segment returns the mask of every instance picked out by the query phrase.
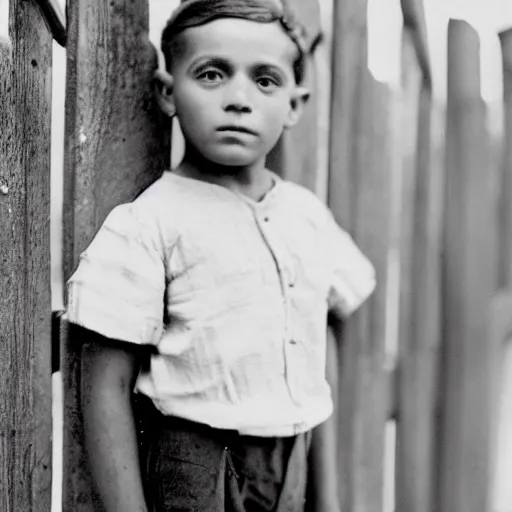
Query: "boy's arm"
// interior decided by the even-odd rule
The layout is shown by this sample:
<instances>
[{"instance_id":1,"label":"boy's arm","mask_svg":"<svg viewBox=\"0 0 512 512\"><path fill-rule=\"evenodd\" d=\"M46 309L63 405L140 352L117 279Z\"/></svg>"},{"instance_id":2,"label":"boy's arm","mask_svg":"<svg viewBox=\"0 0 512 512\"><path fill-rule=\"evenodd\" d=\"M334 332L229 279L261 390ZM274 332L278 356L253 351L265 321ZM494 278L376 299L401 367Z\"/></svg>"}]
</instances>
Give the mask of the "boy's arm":
<instances>
[{"instance_id":1,"label":"boy's arm","mask_svg":"<svg viewBox=\"0 0 512 512\"><path fill-rule=\"evenodd\" d=\"M81 395L85 437L85 444L94 485L99 494L106 512L146 512L147 508L144 497L139 460L136 429L131 401L131 394L145 348L138 345L110 340L76 325L71 325L70 333L73 341L83 341Z\"/></svg>"}]
</instances>

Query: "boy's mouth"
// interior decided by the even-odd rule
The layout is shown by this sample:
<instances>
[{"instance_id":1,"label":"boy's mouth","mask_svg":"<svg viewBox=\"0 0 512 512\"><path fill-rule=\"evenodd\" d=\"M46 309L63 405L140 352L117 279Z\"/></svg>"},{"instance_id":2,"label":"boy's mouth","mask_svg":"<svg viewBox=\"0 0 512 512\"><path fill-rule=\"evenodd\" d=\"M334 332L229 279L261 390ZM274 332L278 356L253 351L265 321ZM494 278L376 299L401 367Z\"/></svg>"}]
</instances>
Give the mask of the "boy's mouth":
<instances>
[{"instance_id":1,"label":"boy's mouth","mask_svg":"<svg viewBox=\"0 0 512 512\"><path fill-rule=\"evenodd\" d=\"M235 132L249 134L255 136L259 135L254 131L245 127L236 125L226 125L218 128L217 127L217 131L224 132Z\"/></svg>"}]
</instances>

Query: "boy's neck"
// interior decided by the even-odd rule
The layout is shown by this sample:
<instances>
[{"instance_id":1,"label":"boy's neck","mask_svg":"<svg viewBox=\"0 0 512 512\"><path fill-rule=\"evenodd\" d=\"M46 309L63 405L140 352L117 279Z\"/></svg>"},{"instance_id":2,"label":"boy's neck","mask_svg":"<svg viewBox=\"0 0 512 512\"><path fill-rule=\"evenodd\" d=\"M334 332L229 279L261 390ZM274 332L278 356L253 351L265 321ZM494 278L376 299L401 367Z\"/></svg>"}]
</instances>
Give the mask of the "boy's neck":
<instances>
[{"instance_id":1,"label":"boy's neck","mask_svg":"<svg viewBox=\"0 0 512 512\"><path fill-rule=\"evenodd\" d=\"M271 174L265 167L265 159L263 158L259 161L247 166L235 167L237 166L225 166L214 163L205 159L200 155L193 151L186 150L183 160L174 172L183 176L219 185L231 190L242 194L256 201L260 201L272 187L274 181Z\"/></svg>"}]
</instances>

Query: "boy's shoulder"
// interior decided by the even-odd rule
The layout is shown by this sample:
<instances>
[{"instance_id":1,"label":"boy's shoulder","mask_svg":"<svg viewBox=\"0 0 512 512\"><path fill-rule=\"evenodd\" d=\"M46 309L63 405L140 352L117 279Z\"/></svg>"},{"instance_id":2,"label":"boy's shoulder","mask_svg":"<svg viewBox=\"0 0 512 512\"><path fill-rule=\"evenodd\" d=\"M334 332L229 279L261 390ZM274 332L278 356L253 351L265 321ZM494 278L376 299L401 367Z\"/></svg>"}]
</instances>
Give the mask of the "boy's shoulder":
<instances>
[{"instance_id":1,"label":"boy's shoulder","mask_svg":"<svg viewBox=\"0 0 512 512\"><path fill-rule=\"evenodd\" d=\"M140 238L157 240L161 242L169 237L176 238L177 233L170 229L180 217L177 213L181 210L187 199L181 190L177 190L169 181L169 172L164 171L161 176L133 200L129 202L120 204L110 212L103 226L107 231L112 230L123 234L128 238Z\"/></svg>"},{"instance_id":2,"label":"boy's shoulder","mask_svg":"<svg viewBox=\"0 0 512 512\"><path fill-rule=\"evenodd\" d=\"M190 194L187 194L187 184L186 180L177 180L171 171L165 170L158 179L147 188L132 202L136 207L143 206L152 210L156 210L163 207L168 209L174 205L183 202L187 202L190 198Z\"/></svg>"},{"instance_id":3,"label":"boy's shoulder","mask_svg":"<svg viewBox=\"0 0 512 512\"><path fill-rule=\"evenodd\" d=\"M151 185L129 205L129 210L144 224L150 224L160 229L168 229L178 230L182 222L198 211L204 211L206 204L220 205L226 197L222 187L213 187L209 184L195 180L181 177L169 171L165 171L160 178ZM316 225L318 229L332 223L332 213L326 204L311 190L299 184L277 177L278 183L276 198L280 209L288 212L295 217Z\"/></svg>"},{"instance_id":4,"label":"boy's shoulder","mask_svg":"<svg viewBox=\"0 0 512 512\"><path fill-rule=\"evenodd\" d=\"M319 196L309 189L302 185L286 180L282 180L282 185L284 192L284 200L286 204L300 212L305 216L320 222L324 222L328 221L331 215L331 212L327 205L321 200Z\"/></svg>"},{"instance_id":5,"label":"boy's shoulder","mask_svg":"<svg viewBox=\"0 0 512 512\"><path fill-rule=\"evenodd\" d=\"M129 204L130 209L137 214L140 218L152 223L156 222L160 224L166 220L173 223L179 222L179 219L187 219L187 211L197 209L198 205L203 199L190 179L181 179L170 171L164 171L161 176Z\"/></svg>"}]
</instances>

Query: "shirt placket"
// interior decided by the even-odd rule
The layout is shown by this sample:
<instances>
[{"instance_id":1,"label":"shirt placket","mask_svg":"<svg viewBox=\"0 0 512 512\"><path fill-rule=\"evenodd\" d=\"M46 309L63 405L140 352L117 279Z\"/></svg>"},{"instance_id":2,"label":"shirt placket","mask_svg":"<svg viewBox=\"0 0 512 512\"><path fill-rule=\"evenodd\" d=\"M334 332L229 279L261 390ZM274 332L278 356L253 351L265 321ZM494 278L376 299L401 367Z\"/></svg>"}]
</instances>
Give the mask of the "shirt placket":
<instances>
[{"instance_id":1,"label":"shirt placket","mask_svg":"<svg viewBox=\"0 0 512 512\"><path fill-rule=\"evenodd\" d=\"M290 295L293 291L295 286L295 276L291 271L291 267L285 246L277 229L273 213L267 208L261 208L255 210L255 215L260 231L267 246L273 257L281 286L281 292L284 310L285 326L283 340L282 339L285 365L285 372L286 380L291 399L295 405L299 406L301 401L300 396L300 384L301 372L299 363L300 359L297 355L297 351L299 348L300 341L295 338L291 328L291 321ZM301 427L297 424L297 428Z\"/></svg>"}]
</instances>

